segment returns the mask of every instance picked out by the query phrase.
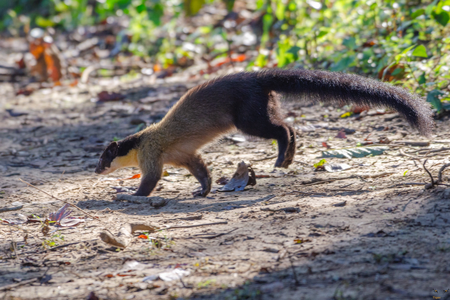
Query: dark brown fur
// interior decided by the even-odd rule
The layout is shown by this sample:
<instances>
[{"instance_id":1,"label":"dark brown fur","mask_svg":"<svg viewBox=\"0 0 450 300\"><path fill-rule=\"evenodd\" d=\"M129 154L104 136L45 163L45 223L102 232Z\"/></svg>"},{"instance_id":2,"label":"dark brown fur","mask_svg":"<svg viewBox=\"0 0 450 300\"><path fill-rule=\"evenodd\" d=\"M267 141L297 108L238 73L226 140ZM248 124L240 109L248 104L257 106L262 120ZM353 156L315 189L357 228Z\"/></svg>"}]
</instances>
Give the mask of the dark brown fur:
<instances>
[{"instance_id":1,"label":"dark brown fur","mask_svg":"<svg viewBox=\"0 0 450 300\"><path fill-rule=\"evenodd\" d=\"M407 92L403 89L359 76L321 71L272 69L258 72L246 72L229 75L212 80L197 86L187 92L158 124L152 125L143 131L127 138L116 145L112 144L105 150L96 172L102 174L108 164L121 167L136 165L140 167L143 177L136 195L149 195L161 177L163 165L168 164L187 168L201 184L203 190L198 194L205 197L211 189L211 177L197 150L220 135L236 128L247 134L277 140L279 152L275 167L287 167L292 163L295 152L295 130L285 123L280 115L279 102L274 92L291 95L301 98L330 104L335 103L343 104L352 103L373 106L385 106L394 109L404 116L412 126L418 128L423 135L430 135L433 124L430 108L427 103L418 97ZM112 153L120 153L131 156L122 159L119 154L109 162Z\"/></svg>"}]
</instances>

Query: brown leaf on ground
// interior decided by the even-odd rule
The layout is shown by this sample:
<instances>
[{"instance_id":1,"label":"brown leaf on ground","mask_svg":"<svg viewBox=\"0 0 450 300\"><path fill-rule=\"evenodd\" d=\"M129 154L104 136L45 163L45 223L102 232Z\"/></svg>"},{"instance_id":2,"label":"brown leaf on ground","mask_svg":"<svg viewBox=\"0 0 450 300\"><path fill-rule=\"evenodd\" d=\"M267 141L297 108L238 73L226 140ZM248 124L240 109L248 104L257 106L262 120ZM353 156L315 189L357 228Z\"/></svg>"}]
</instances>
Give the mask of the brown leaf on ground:
<instances>
[{"instance_id":1,"label":"brown leaf on ground","mask_svg":"<svg viewBox=\"0 0 450 300\"><path fill-rule=\"evenodd\" d=\"M222 192L239 191L243 191L247 185L256 185L256 177L255 173L251 167L251 166L242 161L243 162L239 163L237 169L232 178L225 186L218 190Z\"/></svg>"},{"instance_id":2,"label":"brown leaf on ground","mask_svg":"<svg viewBox=\"0 0 450 300\"><path fill-rule=\"evenodd\" d=\"M223 176L221 177L220 178L216 180L216 183L220 185L226 185L229 181L229 179L227 177Z\"/></svg>"},{"instance_id":3,"label":"brown leaf on ground","mask_svg":"<svg viewBox=\"0 0 450 300\"><path fill-rule=\"evenodd\" d=\"M47 219L46 219L41 230L41 231L45 237L46 236L47 236L50 230L49 224L49 220Z\"/></svg>"},{"instance_id":4,"label":"brown leaf on ground","mask_svg":"<svg viewBox=\"0 0 450 300\"><path fill-rule=\"evenodd\" d=\"M38 76L41 81L46 81L51 78L55 85L60 85L60 81L63 77L63 73L61 59L59 51L53 43L53 39L49 36L36 36L35 38L31 37L30 39L29 48L30 53L35 57L35 63L29 66L31 74Z\"/></svg>"},{"instance_id":5,"label":"brown leaf on ground","mask_svg":"<svg viewBox=\"0 0 450 300\"><path fill-rule=\"evenodd\" d=\"M126 248L130 243L132 239L132 234L136 231L144 230L150 232L154 232L159 228L155 226L146 224L137 224L129 223L131 224L126 224L121 227L117 236L114 235L110 232L106 230L100 233L100 237L102 241L113 246L121 248Z\"/></svg>"},{"instance_id":6,"label":"brown leaf on ground","mask_svg":"<svg viewBox=\"0 0 450 300\"><path fill-rule=\"evenodd\" d=\"M98 96L98 102L104 102L117 101L121 100L125 98L125 96L119 93L113 92L101 91L103 92L98 93L97 98Z\"/></svg>"}]
</instances>

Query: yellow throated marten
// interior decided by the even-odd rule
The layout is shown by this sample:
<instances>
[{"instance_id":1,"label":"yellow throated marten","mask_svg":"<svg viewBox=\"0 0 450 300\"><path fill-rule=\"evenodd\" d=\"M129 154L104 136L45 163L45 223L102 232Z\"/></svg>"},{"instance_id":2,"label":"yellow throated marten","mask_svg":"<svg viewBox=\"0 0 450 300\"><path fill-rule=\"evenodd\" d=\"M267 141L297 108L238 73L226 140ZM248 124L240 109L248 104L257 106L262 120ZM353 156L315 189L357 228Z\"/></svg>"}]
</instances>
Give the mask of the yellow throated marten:
<instances>
[{"instance_id":1,"label":"yellow throated marten","mask_svg":"<svg viewBox=\"0 0 450 300\"><path fill-rule=\"evenodd\" d=\"M220 77L196 86L183 95L160 122L122 140L110 143L101 156L95 171L99 174L108 174L121 167L139 166L142 176L141 183L135 195L146 196L150 194L160 179L164 163L186 168L200 182L202 189L197 195L206 196L211 190L211 178L208 170L197 150L220 135L236 128L247 134L269 139L277 139L279 155L274 166L287 168L292 162L295 152L295 131L284 122L279 112L279 103L274 93L290 95L303 99L326 103L367 105L373 107L383 106L396 110L414 127L424 135L429 136L433 125L431 109L425 101L401 88L392 86L378 81L354 75L322 71L269 69L257 72L243 72Z\"/></svg>"}]
</instances>

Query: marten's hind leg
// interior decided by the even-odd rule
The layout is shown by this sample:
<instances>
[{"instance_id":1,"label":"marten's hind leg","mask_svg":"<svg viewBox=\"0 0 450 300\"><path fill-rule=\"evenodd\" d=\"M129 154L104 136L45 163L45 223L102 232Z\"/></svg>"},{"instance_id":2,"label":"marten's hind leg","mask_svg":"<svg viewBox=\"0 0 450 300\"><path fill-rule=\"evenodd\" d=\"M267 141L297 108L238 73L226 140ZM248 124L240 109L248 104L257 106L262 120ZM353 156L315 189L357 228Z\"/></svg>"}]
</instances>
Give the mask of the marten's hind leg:
<instances>
[{"instance_id":1,"label":"marten's hind leg","mask_svg":"<svg viewBox=\"0 0 450 300\"><path fill-rule=\"evenodd\" d=\"M281 165L281 167L286 168L292 163L295 155L296 147L296 135L295 131L292 127L288 126L287 125L289 132L289 143L285 154L285 158Z\"/></svg>"},{"instance_id":2,"label":"marten's hind leg","mask_svg":"<svg viewBox=\"0 0 450 300\"><path fill-rule=\"evenodd\" d=\"M295 153L295 133L286 125L281 122L279 124L275 124L271 122L266 118L265 119L261 119L257 122L248 125L250 126L245 126L246 124L242 124L237 128L247 134L248 134L268 139L276 139L278 146L278 158L275 164L275 167L282 167L286 168L291 164Z\"/></svg>"},{"instance_id":3,"label":"marten's hind leg","mask_svg":"<svg viewBox=\"0 0 450 300\"><path fill-rule=\"evenodd\" d=\"M295 131L284 122L280 112L279 103L276 95L272 93L265 93L253 94L248 100L241 103L241 107L235 111L235 124L237 128L247 134L269 139L276 139L278 144L278 158L274 166L287 168L292 163L295 153Z\"/></svg>"},{"instance_id":4,"label":"marten's hind leg","mask_svg":"<svg viewBox=\"0 0 450 300\"><path fill-rule=\"evenodd\" d=\"M199 196L206 197L209 192L210 192L211 188L211 177L206 165L202 159L200 155L194 155L187 157L184 161L176 163L188 169L191 174L198 180L201 185L202 190L198 192L194 193L194 196Z\"/></svg>"}]
</instances>

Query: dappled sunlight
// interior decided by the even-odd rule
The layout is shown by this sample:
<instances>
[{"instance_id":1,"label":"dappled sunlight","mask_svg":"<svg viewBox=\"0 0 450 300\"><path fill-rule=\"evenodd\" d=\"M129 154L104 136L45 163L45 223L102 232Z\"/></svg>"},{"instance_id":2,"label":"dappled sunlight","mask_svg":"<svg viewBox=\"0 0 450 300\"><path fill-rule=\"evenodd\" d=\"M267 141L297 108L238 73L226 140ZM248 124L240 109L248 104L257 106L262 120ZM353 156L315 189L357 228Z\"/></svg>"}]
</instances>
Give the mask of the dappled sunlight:
<instances>
[{"instance_id":1,"label":"dappled sunlight","mask_svg":"<svg viewBox=\"0 0 450 300\"><path fill-rule=\"evenodd\" d=\"M326 300L381 299L449 299L450 206L449 161L450 141L448 103L450 7L446 1L290 1L202 1L57 0L37 1L0 1L0 299L238 299L322 299ZM138 164L143 168L119 168Z\"/></svg>"}]
</instances>

